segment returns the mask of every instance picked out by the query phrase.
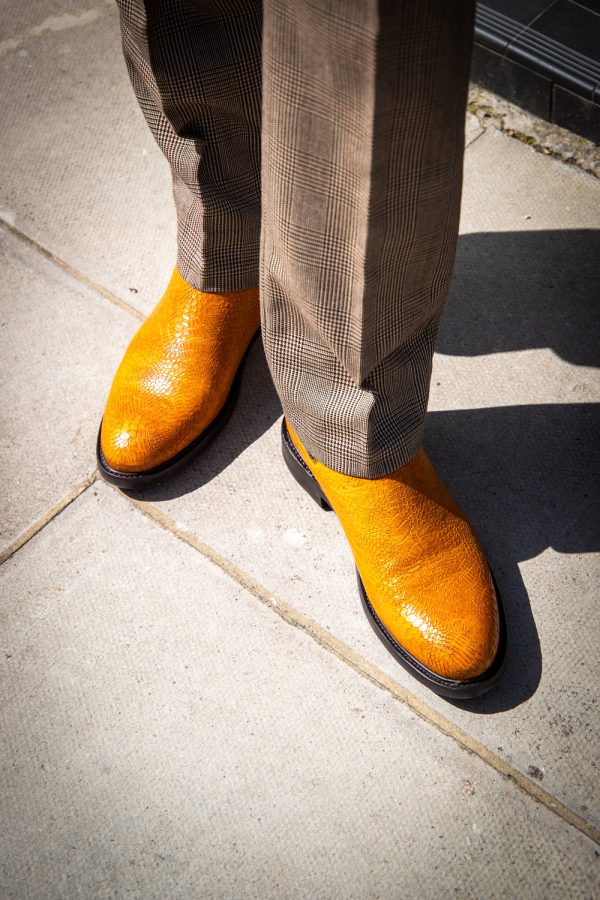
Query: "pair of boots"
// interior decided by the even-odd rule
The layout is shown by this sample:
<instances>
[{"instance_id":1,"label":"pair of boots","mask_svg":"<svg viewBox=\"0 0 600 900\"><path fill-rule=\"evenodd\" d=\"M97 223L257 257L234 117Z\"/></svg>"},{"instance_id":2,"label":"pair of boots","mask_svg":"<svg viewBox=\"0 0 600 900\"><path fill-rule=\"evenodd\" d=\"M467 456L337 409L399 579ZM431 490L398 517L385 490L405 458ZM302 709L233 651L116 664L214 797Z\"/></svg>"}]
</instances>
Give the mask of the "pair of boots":
<instances>
[{"instance_id":1,"label":"pair of boots","mask_svg":"<svg viewBox=\"0 0 600 900\"><path fill-rule=\"evenodd\" d=\"M386 476L373 479L358 478L335 471L308 455L291 424L284 419L282 425L283 456L293 476L324 509L333 509L340 519L355 559L362 602L375 631L402 665L438 694L459 699L478 696L494 685L501 673L505 652L505 630L501 606L484 554L469 523L422 449L405 465ZM201 450L225 423L234 405L246 354L260 327L259 288L224 294L203 293L188 285L175 269L165 295L131 341L113 381L98 439L98 462L104 478L125 489L137 489L165 477Z\"/></svg>"}]
</instances>

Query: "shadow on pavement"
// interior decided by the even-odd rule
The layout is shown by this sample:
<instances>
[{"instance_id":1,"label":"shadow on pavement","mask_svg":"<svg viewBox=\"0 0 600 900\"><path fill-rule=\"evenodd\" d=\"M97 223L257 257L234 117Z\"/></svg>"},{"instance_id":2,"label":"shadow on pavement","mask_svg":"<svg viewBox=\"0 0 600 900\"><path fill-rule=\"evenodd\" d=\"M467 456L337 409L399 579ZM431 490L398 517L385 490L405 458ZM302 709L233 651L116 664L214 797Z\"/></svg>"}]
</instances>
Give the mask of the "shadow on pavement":
<instances>
[{"instance_id":1,"label":"shadow on pavement","mask_svg":"<svg viewBox=\"0 0 600 900\"><path fill-rule=\"evenodd\" d=\"M488 697L467 706L473 712L492 712L518 705L534 692L541 677L541 650L527 595L517 563L537 556L549 547L562 554L589 553L600 550L600 457L598 451L600 404L542 404L430 413L428 420L426 446L433 461L463 506L480 537L502 593L508 625L509 655L504 683Z\"/></svg>"},{"instance_id":2,"label":"shadow on pavement","mask_svg":"<svg viewBox=\"0 0 600 900\"><path fill-rule=\"evenodd\" d=\"M470 356L534 348L548 347L567 362L579 365L600 366L600 230L582 229L574 230L472 233L459 237L455 271L438 341L437 352L450 355Z\"/></svg>"},{"instance_id":3,"label":"shadow on pavement","mask_svg":"<svg viewBox=\"0 0 600 900\"><path fill-rule=\"evenodd\" d=\"M474 712L494 712L518 705L534 692L542 674L541 649L527 594L517 563L536 556L550 546L560 553L588 553L600 551L599 405L582 403L505 407L430 413L426 441L434 461L467 510L481 537L500 586L508 620L509 653L504 681L495 692L465 707ZM600 230L578 229L574 230L472 233L459 237L454 277L437 345L438 354L469 356L548 347L570 364L600 367Z\"/></svg>"}]
</instances>

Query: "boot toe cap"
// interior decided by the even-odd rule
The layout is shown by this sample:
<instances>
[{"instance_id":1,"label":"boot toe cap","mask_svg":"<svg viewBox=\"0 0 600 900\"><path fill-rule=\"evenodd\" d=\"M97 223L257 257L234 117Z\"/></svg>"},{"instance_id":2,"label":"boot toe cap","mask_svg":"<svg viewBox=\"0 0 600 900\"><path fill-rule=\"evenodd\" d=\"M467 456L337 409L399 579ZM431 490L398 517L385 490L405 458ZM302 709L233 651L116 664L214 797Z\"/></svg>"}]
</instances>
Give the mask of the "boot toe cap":
<instances>
[{"instance_id":1,"label":"boot toe cap","mask_svg":"<svg viewBox=\"0 0 600 900\"><path fill-rule=\"evenodd\" d=\"M424 611L420 614L412 609L403 611L403 619L408 623L410 651L422 664L441 677L455 681L468 681L479 677L486 673L493 664L499 646L499 618L496 598L493 586L489 589L482 589L478 596L470 598L471 602L447 604L453 612L428 614Z\"/></svg>"},{"instance_id":2,"label":"boot toe cap","mask_svg":"<svg viewBox=\"0 0 600 900\"><path fill-rule=\"evenodd\" d=\"M499 610L491 575L476 587L454 582L450 585L440 585L436 591L409 591L405 580L402 589L390 590L390 584L386 585L387 590L381 593L371 587L369 593L374 599L373 610L394 642L422 666L435 675L450 681L468 681L484 675L493 665L499 646Z\"/></svg>"},{"instance_id":3,"label":"boot toe cap","mask_svg":"<svg viewBox=\"0 0 600 900\"><path fill-rule=\"evenodd\" d=\"M164 419L157 419L148 415L142 416L114 414L108 406L102 422L100 440L102 454L108 466L116 471L128 473L141 473L155 468L165 462L179 451L177 442L181 435L179 430L169 429Z\"/></svg>"},{"instance_id":4,"label":"boot toe cap","mask_svg":"<svg viewBox=\"0 0 600 900\"><path fill-rule=\"evenodd\" d=\"M107 412L104 417L101 428L101 446L103 457L109 467L118 471L131 472L143 471L152 467L154 463L153 456L148 449L148 441L144 434L144 429L140 427L139 423L134 423L127 419L115 419Z\"/></svg>"}]
</instances>

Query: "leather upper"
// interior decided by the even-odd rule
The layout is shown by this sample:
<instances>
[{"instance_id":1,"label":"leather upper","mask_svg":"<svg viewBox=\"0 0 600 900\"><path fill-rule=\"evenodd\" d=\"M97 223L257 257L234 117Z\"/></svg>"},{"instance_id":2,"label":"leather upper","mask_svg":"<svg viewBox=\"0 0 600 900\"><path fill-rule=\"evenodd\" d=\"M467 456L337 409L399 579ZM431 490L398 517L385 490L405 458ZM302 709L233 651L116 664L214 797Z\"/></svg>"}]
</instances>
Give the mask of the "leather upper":
<instances>
[{"instance_id":1,"label":"leather upper","mask_svg":"<svg viewBox=\"0 0 600 900\"><path fill-rule=\"evenodd\" d=\"M288 422L290 436L341 522L349 542L370 603L387 629L404 648L425 666L446 679L467 680L483 674L491 665L497 652L499 639L499 612L491 574L479 543L465 515L422 450L408 463L389 475L371 480L341 474L310 457Z\"/></svg>"},{"instance_id":2,"label":"leather upper","mask_svg":"<svg viewBox=\"0 0 600 900\"><path fill-rule=\"evenodd\" d=\"M123 472L141 472L154 468L172 458L203 432L224 405L240 362L260 323L259 295L257 286L243 291L219 294L202 292L190 286L175 269L163 297L132 339L114 378L104 414L101 433L101 448L110 467Z\"/></svg>"}]
</instances>

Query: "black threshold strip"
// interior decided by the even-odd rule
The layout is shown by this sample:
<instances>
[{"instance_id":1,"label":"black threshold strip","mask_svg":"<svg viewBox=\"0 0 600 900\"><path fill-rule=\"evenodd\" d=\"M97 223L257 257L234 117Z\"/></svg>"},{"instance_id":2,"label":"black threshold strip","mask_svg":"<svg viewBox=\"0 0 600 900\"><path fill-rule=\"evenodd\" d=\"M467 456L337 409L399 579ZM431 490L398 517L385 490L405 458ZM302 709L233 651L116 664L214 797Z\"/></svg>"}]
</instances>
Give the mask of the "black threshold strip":
<instances>
[{"instance_id":1,"label":"black threshold strip","mask_svg":"<svg viewBox=\"0 0 600 900\"><path fill-rule=\"evenodd\" d=\"M600 0L488 0L477 3L474 48L471 79L538 116L570 130L596 143L600 143Z\"/></svg>"}]
</instances>

